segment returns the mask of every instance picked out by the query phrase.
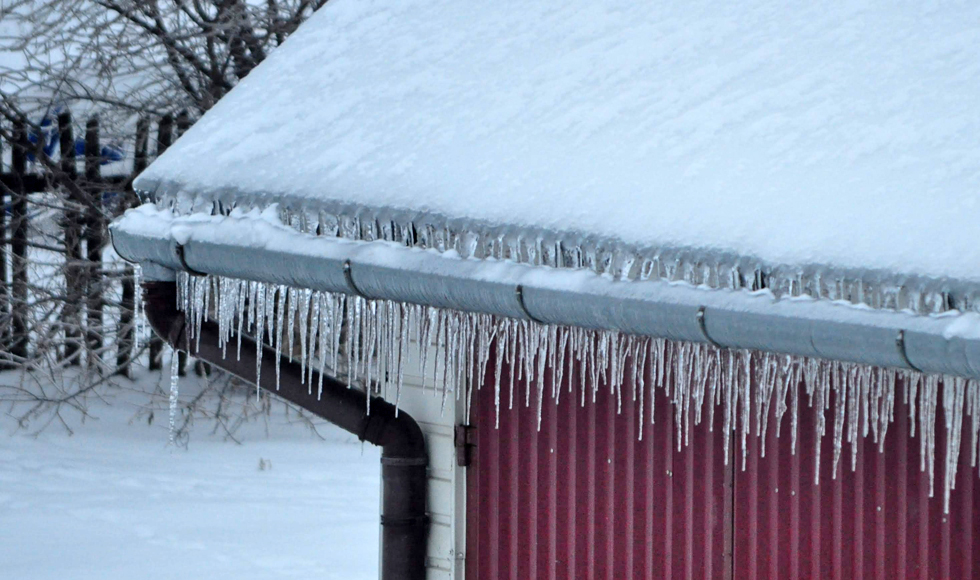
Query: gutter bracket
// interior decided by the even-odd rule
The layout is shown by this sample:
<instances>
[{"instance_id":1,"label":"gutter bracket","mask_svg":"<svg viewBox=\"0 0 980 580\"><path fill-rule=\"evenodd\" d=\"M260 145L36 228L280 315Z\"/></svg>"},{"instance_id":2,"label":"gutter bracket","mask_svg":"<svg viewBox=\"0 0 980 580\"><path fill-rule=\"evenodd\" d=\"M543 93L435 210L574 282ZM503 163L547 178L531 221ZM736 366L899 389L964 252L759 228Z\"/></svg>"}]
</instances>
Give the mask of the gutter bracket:
<instances>
[{"instance_id":1,"label":"gutter bracket","mask_svg":"<svg viewBox=\"0 0 980 580\"><path fill-rule=\"evenodd\" d=\"M351 260L348 259L343 262L343 273L346 284L351 294L363 299L368 300L369 298L358 288L353 279L352 274L352 265Z\"/></svg>"},{"instance_id":2,"label":"gutter bracket","mask_svg":"<svg viewBox=\"0 0 980 580\"><path fill-rule=\"evenodd\" d=\"M706 306L700 306L696 314L697 323L701 333L707 342L719 349L724 349L724 346L716 341L708 334L705 320Z\"/></svg>"},{"instance_id":3,"label":"gutter bracket","mask_svg":"<svg viewBox=\"0 0 980 580\"><path fill-rule=\"evenodd\" d=\"M382 456L380 461L382 465L399 466L427 466L428 462L427 458L409 457L390 457Z\"/></svg>"},{"instance_id":4,"label":"gutter bracket","mask_svg":"<svg viewBox=\"0 0 980 580\"><path fill-rule=\"evenodd\" d=\"M459 467L467 467L471 465L476 445L476 429L471 425L462 425L455 425L454 438L456 453L456 462Z\"/></svg>"},{"instance_id":5,"label":"gutter bracket","mask_svg":"<svg viewBox=\"0 0 980 580\"><path fill-rule=\"evenodd\" d=\"M207 274L191 268L186 262L185 255L184 245L175 242L174 247L174 253L184 271L192 276L201 277L207 276Z\"/></svg>"},{"instance_id":6,"label":"gutter bracket","mask_svg":"<svg viewBox=\"0 0 980 580\"><path fill-rule=\"evenodd\" d=\"M523 285L520 284L515 287L515 292L519 308L524 316L531 321L540 324L545 324L543 321L537 318L530 313L526 306L524 298Z\"/></svg>"},{"instance_id":7,"label":"gutter bracket","mask_svg":"<svg viewBox=\"0 0 980 580\"><path fill-rule=\"evenodd\" d=\"M899 330L895 340L898 353L904 364L914 371L922 373L923 371L917 367L909 360L905 343L905 330Z\"/></svg>"}]
</instances>

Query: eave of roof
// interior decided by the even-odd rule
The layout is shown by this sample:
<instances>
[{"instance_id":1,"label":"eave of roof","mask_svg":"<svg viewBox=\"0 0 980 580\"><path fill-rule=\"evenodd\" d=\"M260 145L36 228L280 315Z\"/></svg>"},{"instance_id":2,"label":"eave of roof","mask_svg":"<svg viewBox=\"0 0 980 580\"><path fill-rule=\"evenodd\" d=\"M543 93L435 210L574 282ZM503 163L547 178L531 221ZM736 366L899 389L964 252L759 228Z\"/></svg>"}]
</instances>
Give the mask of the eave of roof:
<instances>
[{"instance_id":1,"label":"eave of roof","mask_svg":"<svg viewBox=\"0 0 980 580\"><path fill-rule=\"evenodd\" d=\"M113 224L113 245L123 258L175 271L183 270L279 285L514 318L522 318L546 324L618 331L627 334L715 344L721 347L758 350L887 367L980 378L980 314L955 312L929 316L857 306L837 300L815 300L808 297L777 297L769 290L725 289L657 279L629 280L580 268L555 267L545 262L519 263L512 259L462 255L451 247L405 244L406 239L429 239L393 222L387 223L400 239L385 240L346 239L333 233L318 235L309 231L320 222L297 216L305 232L284 224L279 207L212 215L201 212L178 216L169 209L146 205L128 212ZM521 246L519 242L513 249L540 252L541 245ZM367 227L376 233L386 230L376 221ZM363 224L348 222L362 232ZM433 231L434 239L447 232Z\"/></svg>"},{"instance_id":2,"label":"eave of roof","mask_svg":"<svg viewBox=\"0 0 980 580\"><path fill-rule=\"evenodd\" d=\"M507 260L522 264L586 270L618 280L658 280L687 283L696 287L771 292L775 298L807 297L817 300L848 302L856 306L926 315L952 311L980 313L980 281L930 276L880 269L845 268L826 263L783 264L713 248L674 246L644 247L613 238L578 232L494 224L478 220L452 218L429 212L367 206L362 204L288 196L274 196L231 188L195 193L180 183L142 178L137 182L144 200L173 209L176 215L209 214L228 214L233 208L246 211L276 207L280 221L302 233L362 241L384 240L418 248L452 252L464 258Z\"/></svg>"}]
</instances>

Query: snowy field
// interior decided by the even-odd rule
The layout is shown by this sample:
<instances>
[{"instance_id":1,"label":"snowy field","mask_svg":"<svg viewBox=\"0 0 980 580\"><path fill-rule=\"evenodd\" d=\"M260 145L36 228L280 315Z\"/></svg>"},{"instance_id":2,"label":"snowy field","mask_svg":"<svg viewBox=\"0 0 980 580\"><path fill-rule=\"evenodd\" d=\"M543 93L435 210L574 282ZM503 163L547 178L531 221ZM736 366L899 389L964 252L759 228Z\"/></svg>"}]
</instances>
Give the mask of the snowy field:
<instances>
[{"instance_id":1,"label":"snowy field","mask_svg":"<svg viewBox=\"0 0 980 580\"><path fill-rule=\"evenodd\" d=\"M241 445L211 434L211 425L197 424L186 450L168 446L166 411L158 413L151 425L137 411L145 396L116 394L107 402L92 403L84 425L77 413L66 414L74 434L54 423L38 435L18 428L4 407L0 416L0 574L1 578L43 580L205 578L238 580L280 578L357 579L378 577L379 452L373 446L363 446L340 432L326 431L326 441L314 437L307 428L275 419L252 421L237 432ZM12 373L0 373L0 381L16 380Z\"/></svg>"}]
</instances>

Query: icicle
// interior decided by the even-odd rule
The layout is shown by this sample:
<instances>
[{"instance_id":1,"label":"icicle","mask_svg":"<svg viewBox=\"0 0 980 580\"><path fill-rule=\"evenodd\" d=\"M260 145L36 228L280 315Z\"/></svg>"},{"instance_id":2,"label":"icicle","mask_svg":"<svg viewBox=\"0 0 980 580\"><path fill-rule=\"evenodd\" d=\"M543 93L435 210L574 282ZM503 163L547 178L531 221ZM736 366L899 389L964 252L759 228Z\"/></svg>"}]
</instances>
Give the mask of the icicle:
<instances>
[{"instance_id":1,"label":"icicle","mask_svg":"<svg viewBox=\"0 0 980 580\"><path fill-rule=\"evenodd\" d=\"M549 324L546 328L547 332L546 343L546 351L548 355L548 366L551 370L550 376L551 378L551 396L553 400L557 401L558 393L560 390L560 376L561 374L558 361L558 326Z\"/></svg>"},{"instance_id":2,"label":"icicle","mask_svg":"<svg viewBox=\"0 0 980 580\"><path fill-rule=\"evenodd\" d=\"M347 308L346 295L334 295L331 299L331 335L333 339L333 344L331 349L332 355L332 367L335 373L339 373L341 341L341 335L344 331L344 322L346 318L345 312Z\"/></svg>"},{"instance_id":3,"label":"icicle","mask_svg":"<svg viewBox=\"0 0 980 580\"><path fill-rule=\"evenodd\" d=\"M588 358L586 362L590 370L590 374L592 401L593 405L596 401L600 385L600 378L604 373L605 366L602 365L603 360L601 350L603 333L593 332L589 332L587 335Z\"/></svg>"},{"instance_id":4,"label":"icicle","mask_svg":"<svg viewBox=\"0 0 980 580\"><path fill-rule=\"evenodd\" d=\"M298 300L297 295L302 290L294 288L287 288L286 292L287 294L287 311L286 315L287 323L287 329L286 334L287 340L286 353L291 363L293 361L294 353L295 324L297 315L298 305Z\"/></svg>"},{"instance_id":5,"label":"icicle","mask_svg":"<svg viewBox=\"0 0 980 580\"><path fill-rule=\"evenodd\" d=\"M456 394L457 385L455 383L456 372L453 366L454 357L458 353L459 345L459 318L457 313L449 313L445 318L445 346L443 349L444 358L443 363L443 392L440 412L444 413L447 400L447 395L450 393Z\"/></svg>"},{"instance_id":6,"label":"icicle","mask_svg":"<svg viewBox=\"0 0 980 580\"><path fill-rule=\"evenodd\" d=\"M493 319L490 315L483 314L479 316L477 321L478 327L479 341L477 346L478 354L477 376L468 380L471 390L474 384L478 390L484 383L487 379L487 367L489 363L491 354L491 346L496 335L496 329ZM467 424L471 423L469 415L472 408L472 393L470 393L467 405Z\"/></svg>"},{"instance_id":7,"label":"icicle","mask_svg":"<svg viewBox=\"0 0 980 580\"><path fill-rule=\"evenodd\" d=\"M257 283L255 292L253 294L253 299L256 304L254 309L255 313L255 322L256 366L256 400L259 400L260 395L262 352L264 340L264 326L266 311L266 302L265 297L266 289L266 285Z\"/></svg>"},{"instance_id":8,"label":"icicle","mask_svg":"<svg viewBox=\"0 0 980 580\"><path fill-rule=\"evenodd\" d=\"M759 400L756 410L757 420L757 436L760 440L760 456L765 458L766 448L766 437L768 429L768 421L772 399L778 377L776 365L777 365L776 355L769 353L765 353L762 358L762 379L757 388Z\"/></svg>"},{"instance_id":9,"label":"icicle","mask_svg":"<svg viewBox=\"0 0 980 580\"><path fill-rule=\"evenodd\" d=\"M436 311L435 326L435 340L434 345L432 378L435 389L439 384L438 379L439 361L440 355L443 351L443 328L446 323L446 315L441 311ZM446 394L446 386L443 382L442 389L442 399L445 400Z\"/></svg>"},{"instance_id":10,"label":"icicle","mask_svg":"<svg viewBox=\"0 0 980 580\"><path fill-rule=\"evenodd\" d=\"M794 366L793 372L787 374L787 380L791 403L791 455L795 455L798 436L798 418L799 384L801 380L802 370L802 366L810 361L804 361Z\"/></svg>"},{"instance_id":11,"label":"icicle","mask_svg":"<svg viewBox=\"0 0 980 580\"><path fill-rule=\"evenodd\" d=\"M666 344L665 339L655 339L649 343L651 351L649 356L652 360L651 375L650 398L650 425L655 424L656 408L656 388L663 385L663 373Z\"/></svg>"},{"instance_id":12,"label":"icicle","mask_svg":"<svg viewBox=\"0 0 980 580\"><path fill-rule=\"evenodd\" d=\"M909 412L908 419L910 423L910 437L916 437L916 406L917 388L922 376L917 373L908 372L905 377L906 391L906 402L909 407Z\"/></svg>"},{"instance_id":13,"label":"icicle","mask_svg":"<svg viewBox=\"0 0 980 580\"><path fill-rule=\"evenodd\" d=\"M705 373L704 380L708 389L707 393L709 405L709 432L713 432L714 425L715 409L721 402L720 398L721 392L719 388L721 381L721 353L719 349L712 346L706 347L708 352L707 369ZM700 420L700 406L699 408L699 422Z\"/></svg>"},{"instance_id":14,"label":"icicle","mask_svg":"<svg viewBox=\"0 0 980 580\"><path fill-rule=\"evenodd\" d=\"M647 359L650 348L650 339L644 338L636 342L636 353L633 358L636 370L636 383L635 387L638 394L639 401L638 430L638 441L643 441L644 416L645 382L647 371ZM651 391L651 403L653 399L653 394Z\"/></svg>"},{"instance_id":15,"label":"icicle","mask_svg":"<svg viewBox=\"0 0 980 580\"><path fill-rule=\"evenodd\" d=\"M347 330L346 342L345 346L347 357L347 384L348 388L352 388L354 381L354 376L356 372L356 354L359 349L360 310L361 304L359 298L354 297L347 299L347 318L346 322ZM367 388L368 394L368 405L370 398L370 392Z\"/></svg>"},{"instance_id":16,"label":"icicle","mask_svg":"<svg viewBox=\"0 0 980 580\"><path fill-rule=\"evenodd\" d=\"M281 374L280 369L280 360L282 356L283 332L283 324L285 313L286 297L288 290L285 286L279 286L277 297L278 299L275 310L276 316L276 321L275 325L276 329L274 340L275 340L276 360L276 390L279 391Z\"/></svg>"},{"instance_id":17,"label":"icicle","mask_svg":"<svg viewBox=\"0 0 980 580\"><path fill-rule=\"evenodd\" d=\"M261 301L258 306L262 312L257 324L257 329L260 342L264 342L262 338L266 333L269 338L269 344L274 346L275 328L275 309L276 303L275 296L276 286L268 284L263 284L261 294L259 300ZM275 364L278 374L278 359Z\"/></svg>"},{"instance_id":18,"label":"icicle","mask_svg":"<svg viewBox=\"0 0 980 580\"><path fill-rule=\"evenodd\" d=\"M536 411L537 417L537 430L541 431L542 415L542 409L544 397L545 376L546 372L548 357L548 337L551 335L546 326L543 328L538 326L538 352L537 357L538 363L536 371L537 397L537 407Z\"/></svg>"},{"instance_id":19,"label":"icicle","mask_svg":"<svg viewBox=\"0 0 980 580\"><path fill-rule=\"evenodd\" d=\"M427 365L432 349L432 331L436 324L436 310L426 306L423 312L424 316L420 322L419 329L420 336L419 340L421 349L420 358L419 372L422 382L421 386L423 393L425 392L427 369Z\"/></svg>"},{"instance_id":20,"label":"icicle","mask_svg":"<svg viewBox=\"0 0 980 580\"><path fill-rule=\"evenodd\" d=\"M191 285L189 295L192 301L190 305L190 316L193 322L192 337L195 341L195 350L199 350L200 332L204 316L205 302L205 289L207 285L201 278L194 277L190 279Z\"/></svg>"},{"instance_id":21,"label":"icicle","mask_svg":"<svg viewBox=\"0 0 980 580\"><path fill-rule=\"evenodd\" d=\"M736 379L735 367L736 365L736 356L735 351L729 350L726 357L725 388L725 398L723 423L723 439L724 459L725 465L728 465L731 435L736 426L735 415L735 407L737 400L738 390L735 383Z\"/></svg>"},{"instance_id":22,"label":"icicle","mask_svg":"<svg viewBox=\"0 0 980 580\"><path fill-rule=\"evenodd\" d=\"M326 355L328 340L332 341L332 337L329 333L329 329L331 312L331 297L323 292L318 295L319 307L319 317L317 321L319 328L318 379L317 396L317 400L321 399L325 371Z\"/></svg>"},{"instance_id":23,"label":"icicle","mask_svg":"<svg viewBox=\"0 0 980 580\"><path fill-rule=\"evenodd\" d=\"M577 372L579 380L580 398L580 406L585 407L589 381L593 376L593 371L594 365L590 365L593 349L595 335L594 331L583 329L577 329L578 355L578 363Z\"/></svg>"},{"instance_id":24,"label":"icicle","mask_svg":"<svg viewBox=\"0 0 980 580\"><path fill-rule=\"evenodd\" d=\"M210 321L210 303L212 286L214 283L214 279L210 276L202 279L203 289L203 319L206 321Z\"/></svg>"},{"instance_id":25,"label":"icicle","mask_svg":"<svg viewBox=\"0 0 980 580\"><path fill-rule=\"evenodd\" d=\"M238 300L237 311L238 322L237 335L237 345L236 356L237 360L240 360L241 347L243 332L243 325L246 316L245 312L246 308L246 295L247 283L242 281L237 285L238 289L237 296Z\"/></svg>"},{"instance_id":26,"label":"icicle","mask_svg":"<svg viewBox=\"0 0 980 580\"><path fill-rule=\"evenodd\" d=\"M567 349L571 332L569 328L558 328L557 331L559 335L558 342L558 351L556 355L557 362L555 366L556 386L556 391L554 395L556 406L560 401L560 397L565 376L565 369L567 365L569 369L569 391L571 391L572 385L572 372L571 368L572 362L572 357L567 354Z\"/></svg>"},{"instance_id":27,"label":"icicle","mask_svg":"<svg viewBox=\"0 0 980 580\"><path fill-rule=\"evenodd\" d=\"M204 321L216 320L222 353L237 332L239 358L243 328L255 331L258 360L267 336L279 359L285 347L292 354L297 331L300 369L312 395L314 364L319 370L318 398L321 394L324 370L331 360L336 374L346 371L349 385L365 384L370 409L370 394L395 389L394 402L398 413L411 341L419 342L419 368L423 390L429 379L441 393L443 408L451 392L469 421L474 392L493 374L495 425L499 426L504 375L510 374L509 406L513 406L514 390L523 387L525 407L536 393L537 428L541 430L547 388L557 406L566 387L572 404L585 405L589 390L595 402L600 395L615 397L616 411L621 414L624 395L639 411L638 440L643 440L646 415L655 424L657 388L663 388L674 415L678 450L690 444L691 430L708 413L709 430L713 430L715 407L723 413L725 458L728 462L732 435L740 430L743 470L747 463L747 439L754 423L761 455L765 456L770 422L774 419L777 438L783 436L783 417L790 411L791 451L795 455L798 437L801 389L805 389L814 418L815 482L819 482L822 438L831 436L834 450L832 474L835 479L845 440L849 444L852 471L865 439L870 438L882 453L890 423L894 420L900 378L910 414L897 419L910 422L910 432L919 432L920 470L929 472L930 495L934 495L937 411L942 404L946 447L943 459L943 506L948 510L958 471L966 415L970 416L970 465L975 468L980 453L980 387L975 381L952 377L923 376L918 373L748 351L721 351L712 346L625 335L613 331L563 327L386 301L366 301L360 298L216 277L201 278L178 275L177 307L185 312L190 335L199 342ZM171 392L172 415L176 404L175 382ZM256 383L261 382L261 366L257 360ZM827 411L833 412L833 429L828 424ZM281 370L276 366L277 388Z\"/></svg>"},{"instance_id":28,"label":"icicle","mask_svg":"<svg viewBox=\"0 0 980 580\"><path fill-rule=\"evenodd\" d=\"M535 352L538 340L539 325L526 321L522 321L523 337L523 357L522 374L525 385L525 408L530 407L530 399L532 384L532 380L534 373Z\"/></svg>"},{"instance_id":29,"label":"icicle","mask_svg":"<svg viewBox=\"0 0 980 580\"><path fill-rule=\"evenodd\" d=\"M615 386L614 390L617 398L617 414L621 414L622 410L622 394L623 382L625 379L625 367L629 351L631 337L627 337L622 335L618 335L617 340L617 350L616 357L617 369L615 377Z\"/></svg>"},{"instance_id":30,"label":"icicle","mask_svg":"<svg viewBox=\"0 0 980 580\"><path fill-rule=\"evenodd\" d=\"M751 400L750 396L752 381L752 354L748 351L742 351L742 357L743 375L741 381L742 391L739 396L742 403L742 418L741 422L742 426L741 440L742 448L742 470L746 470L747 454L747 439L750 428L750 420Z\"/></svg>"},{"instance_id":31,"label":"icicle","mask_svg":"<svg viewBox=\"0 0 980 580\"><path fill-rule=\"evenodd\" d=\"M675 372L675 378L673 402L675 409L675 438L677 442L677 452L682 449L684 425L685 423L684 403L687 395L688 379L687 372L688 366L687 361L687 357L689 353L689 347L687 343L678 345Z\"/></svg>"},{"instance_id":32,"label":"icicle","mask_svg":"<svg viewBox=\"0 0 980 580\"><path fill-rule=\"evenodd\" d=\"M521 327L517 321L509 321L511 328L510 336L511 340L510 345L507 352L508 356L507 362L510 370L509 397L508 410L513 408L515 385L517 380L516 376L516 372L520 364L517 354L518 350L518 336Z\"/></svg>"},{"instance_id":33,"label":"icicle","mask_svg":"<svg viewBox=\"0 0 980 580\"><path fill-rule=\"evenodd\" d=\"M139 353L141 345L140 340L144 329L143 324L145 319L145 315L142 296L142 270L140 264L134 264L133 269L134 299L134 327L133 331L134 339L134 353Z\"/></svg>"},{"instance_id":34,"label":"icicle","mask_svg":"<svg viewBox=\"0 0 980 580\"><path fill-rule=\"evenodd\" d=\"M173 445L175 441L176 414L178 401L179 365L179 355L177 350L173 350L171 358L171 369L169 399L169 444Z\"/></svg>"},{"instance_id":35,"label":"icicle","mask_svg":"<svg viewBox=\"0 0 980 580\"><path fill-rule=\"evenodd\" d=\"M308 390L312 393L314 365L316 357L316 348L318 333L320 326L320 304L319 295L310 292L310 312L308 324L309 335L307 341L307 351L305 359L305 363L307 371L306 379L308 386Z\"/></svg>"},{"instance_id":36,"label":"icicle","mask_svg":"<svg viewBox=\"0 0 980 580\"><path fill-rule=\"evenodd\" d=\"M929 490L929 497L934 497L935 435L935 416L939 378L935 376L926 376L920 388L920 406L919 410L920 428L920 469L927 469L930 481Z\"/></svg>"},{"instance_id":37,"label":"icicle","mask_svg":"<svg viewBox=\"0 0 980 580\"><path fill-rule=\"evenodd\" d=\"M375 388L372 381L373 371L371 360L378 349L379 336L382 330L378 310L378 304L374 301L370 301L365 304L366 311L364 315L363 320L368 323L361 329L360 333L364 347L362 363L360 372L364 377L366 388L370 393L373 390L380 390ZM379 380L376 376L374 380Z\"/></svg>"},{"instance_id":38,"label":"icicle","mask_svg":"<svg viewBox=\"0 0 980 580\"><path fill-rule=\"evenodd\" d=\"M400 321L398 330L399 336L399 351L397 364L396 399L396 418L398 415L399 407L404 381L404 371L407 360L411 319L411 309L403 305L399 305L399 311Z\"/></svg>"},{"instance_id":39,"label":"icicle","mask_svg":"<svg viewBox=\"0 0 980 580\"><path fill-rule=\"evenodd\" d=\"M500 416L500 389L501 377L507 346L509 344L510 326L509 321L503 321L500 325L499 331L497 335L497 340L494 346L495 355L494 388L495 424L495 428L499 428Z\"/></svg>"},{"instance_id":40,"label":"icicle","mask_svg":"<svg viewBox=\"0 0 980 580\"><path fill-rule=\"evenodd\" d=\"M854 472L856 468L858 445L858 432L860 421L860 415L862 395L862 385L860 369L855 365L848 364L848 407L847 411L848 417L847 441L851 443L851 471Z\"/></svg>"},{"instance_id":41,"label":"icicle","mask_svg":"<svg viewBox=\"0 0 980 580\"><path fill-rule=\"evenodd\" d=\"M954 489L960 446L962 428L963 408L965 396L965 380L960 378L945 377L943 384L943 403L946 422L946 449L944 483L944 513L949 514L949 503L951 490Z\"/></svg>"},{"instance_id":42,"label":"icicle","mask_svg":"<svg viewBox=\"0 0 980 580\"><path fill-rule=\"evenodd\" d=\"M259 302L258 297L259 288L261 283L250 281L249 283L248 321L247 330L252 333L258 313L258 306ZM261 327L256 331L256 332L260 331Z\"/></svg>"},{"instance_id":43,"label":"icicle","mask_svg":"<svg viewBox=\"0 0 980 580\"><path fill-rule=\"evenodd\" d=\"M226 280L222 278L216 278L217 290L216 298L215 298L217 310L218 334L219 345L222 349L222 355L224 358L227 339L227 315L228 305L226 296L227 292L228 284Z\"/></svg>"},{"instance_id":44,"label":"icicle","mask_svg":"<svg viewBox=\"0 0 980 580\"><path fill-rule=\"evenodd\" d=\"M300 301L298 309L299 318L298 321L298 332L300 336L300 355L299 359L301 368L301 380L306 374L306 365L307 343L310 308L311 291L305 289L300 291Z\"/></svg>"},{"instance_id":45,"label":"icicle","mask_svg":"<svg viewBox=\"0 0 980 580\"><path fill-rule=\"evenodd\" d=\"M843 441L845 413L847 402L847 390L846 371L843 367L842 363L835 361L833 365L834 370L833 375L835 383L836 400L834 434L834 456L833 463L832 478L836 480L837 468L842 449Z\"/></svg>"}]
</instances>

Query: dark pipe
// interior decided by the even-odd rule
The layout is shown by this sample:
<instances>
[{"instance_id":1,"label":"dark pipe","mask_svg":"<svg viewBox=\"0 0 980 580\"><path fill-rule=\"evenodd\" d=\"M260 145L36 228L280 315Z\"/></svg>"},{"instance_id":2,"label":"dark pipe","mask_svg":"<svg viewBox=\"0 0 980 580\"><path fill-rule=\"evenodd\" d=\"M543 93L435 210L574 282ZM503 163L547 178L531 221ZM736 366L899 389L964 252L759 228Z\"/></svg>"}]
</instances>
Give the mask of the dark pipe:
<instances>
[{"instance_id":1,"label":"dark pipe","mask_svg":"<svg viewBox=\"0 0 980 580\"><path fill-rule=\"evenodd\" d=\"M428 519L426 514L427 454L423 433L414 419L402 410L395 415L395 406L378 397L371 398L370 416L366 413L365 393L327 375L323 375L323 388L321 397L311 396L304 384L300 365L280 356L280 383L277 391L275 373L276 354L273 348L263 346L260 386L368 442L382 447L382 529L381 580L424 580ZM242 379L253 383L256 370L256 346L253 340L243 336L240 360L235 357L224 358L219 347L218 325L213 322L202 322L199 340L189 340L184 314L176 308L177 292L175 282L145 282L143 286L146 317L154 331L176 349L188 351L195 356ZM314 373L313 385L320 377Z\"/></svg>"}]
</instances>

